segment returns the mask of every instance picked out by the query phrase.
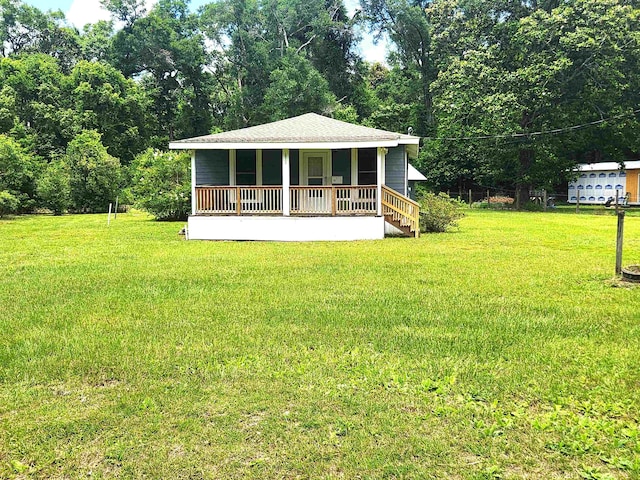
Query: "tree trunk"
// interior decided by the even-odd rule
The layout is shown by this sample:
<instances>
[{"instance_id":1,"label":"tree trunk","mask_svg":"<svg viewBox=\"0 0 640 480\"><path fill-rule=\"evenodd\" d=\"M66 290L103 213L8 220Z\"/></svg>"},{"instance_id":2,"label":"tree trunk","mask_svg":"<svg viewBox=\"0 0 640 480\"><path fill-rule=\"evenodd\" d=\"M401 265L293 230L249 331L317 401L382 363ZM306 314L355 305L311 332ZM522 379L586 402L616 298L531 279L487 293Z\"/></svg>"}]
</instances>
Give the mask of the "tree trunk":
<instances>
[{"instance_id":1,"label":"tree trunk","mask_svg":"<svg viewBox=\"0 0 640 480\"><path fill-rule=\"evenodd\" d=\"M521 210L529 199L529 192L531 185L527 179L532 164L533 156L533 151L529 149L521 148L519 152L519 174L516 183L516 209Z\"/></svg>"}]
</instances>

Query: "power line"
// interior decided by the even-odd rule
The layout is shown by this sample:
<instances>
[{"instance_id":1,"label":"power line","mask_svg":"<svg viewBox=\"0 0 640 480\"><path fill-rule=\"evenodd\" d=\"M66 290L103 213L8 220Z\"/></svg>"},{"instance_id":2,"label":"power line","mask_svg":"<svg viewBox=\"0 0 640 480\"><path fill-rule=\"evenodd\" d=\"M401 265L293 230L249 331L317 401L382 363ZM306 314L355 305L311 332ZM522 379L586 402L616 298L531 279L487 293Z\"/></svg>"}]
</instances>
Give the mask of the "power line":
<instances>
[{"instance_id":1,"label":"power line","mask_svg":"<svg viewBox=\"0 0 640 480\"><path fill-rule=\"evenodd\" d=\"M426 140L440 140L447 141L470 140L504 139L510 139L525 138L546 135L561 134L586 128L610 121L632 116L640 112L640 109L636 109L631 112L610 117L582 124L562 128L525 133L519 133L492 135L471 136L457 137L422 137Z\"/></svg>"}]
</instances>

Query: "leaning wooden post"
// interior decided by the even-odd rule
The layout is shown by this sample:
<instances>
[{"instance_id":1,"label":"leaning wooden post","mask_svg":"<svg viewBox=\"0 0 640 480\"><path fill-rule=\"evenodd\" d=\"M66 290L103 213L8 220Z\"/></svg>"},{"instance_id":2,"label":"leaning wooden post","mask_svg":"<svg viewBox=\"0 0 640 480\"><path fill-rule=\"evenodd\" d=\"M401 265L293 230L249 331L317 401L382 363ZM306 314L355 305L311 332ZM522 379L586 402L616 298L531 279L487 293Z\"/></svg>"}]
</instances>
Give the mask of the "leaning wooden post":
<instances>
[{"instance_id":1,"label":"leaning wooden post","mask_svg":"<svg viewBox=\"0 0 640 480\"><path fill-rule=\"evenodd\" d=\"M625 211L617 211L617 227L616 250L616 262L615 271L616 275L620 275L622 268L622 259L623 241L624 225Z\"/></svg>"}]
</instances>

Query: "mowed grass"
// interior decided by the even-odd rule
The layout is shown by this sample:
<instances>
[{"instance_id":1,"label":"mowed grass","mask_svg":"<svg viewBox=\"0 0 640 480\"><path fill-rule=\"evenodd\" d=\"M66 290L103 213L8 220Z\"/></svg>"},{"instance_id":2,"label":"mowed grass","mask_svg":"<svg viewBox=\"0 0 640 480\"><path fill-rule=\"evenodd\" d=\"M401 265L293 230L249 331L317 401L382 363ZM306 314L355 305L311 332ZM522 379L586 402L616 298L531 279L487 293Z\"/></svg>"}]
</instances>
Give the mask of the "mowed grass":
<instances>
[{"instance_id":1,"label":"mowed grass","mask_svg":"<svg viewBox=\"0 0 640 480\"><path fill-rule=\"evenodd\" d=\"M612 285L616 221L609 215L470 211L455 231L412 239L334 243L186 242L177 233L183 224L153 222L140 213L121 215L107 229L106 216L24 217L0 221L0 478L504 478L640 478L640 289ZM640 263L640 217L630 215L626 220L625 264Z\"/></svg>"}]
</instances>

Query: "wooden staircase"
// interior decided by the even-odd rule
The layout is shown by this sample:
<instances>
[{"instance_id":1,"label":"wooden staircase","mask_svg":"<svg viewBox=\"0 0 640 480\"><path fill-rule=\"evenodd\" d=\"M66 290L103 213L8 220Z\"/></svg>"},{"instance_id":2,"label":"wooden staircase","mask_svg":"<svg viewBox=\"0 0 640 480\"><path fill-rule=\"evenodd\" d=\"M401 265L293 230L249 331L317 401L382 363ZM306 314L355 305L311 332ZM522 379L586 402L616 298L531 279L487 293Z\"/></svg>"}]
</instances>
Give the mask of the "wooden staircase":
<instances>
[{"instance_id":1,"label":"wooden staircase","mask_svg":"<svg viewBox=\"0 0 640 480\"><path fill-rule=\"evenodd\" d=\"M402 231L406 236L419 238L420 229L419 228L419 204L398 192L384 185L382 187L382 211L385 221Z\"/></svg>"}]
</instances>

